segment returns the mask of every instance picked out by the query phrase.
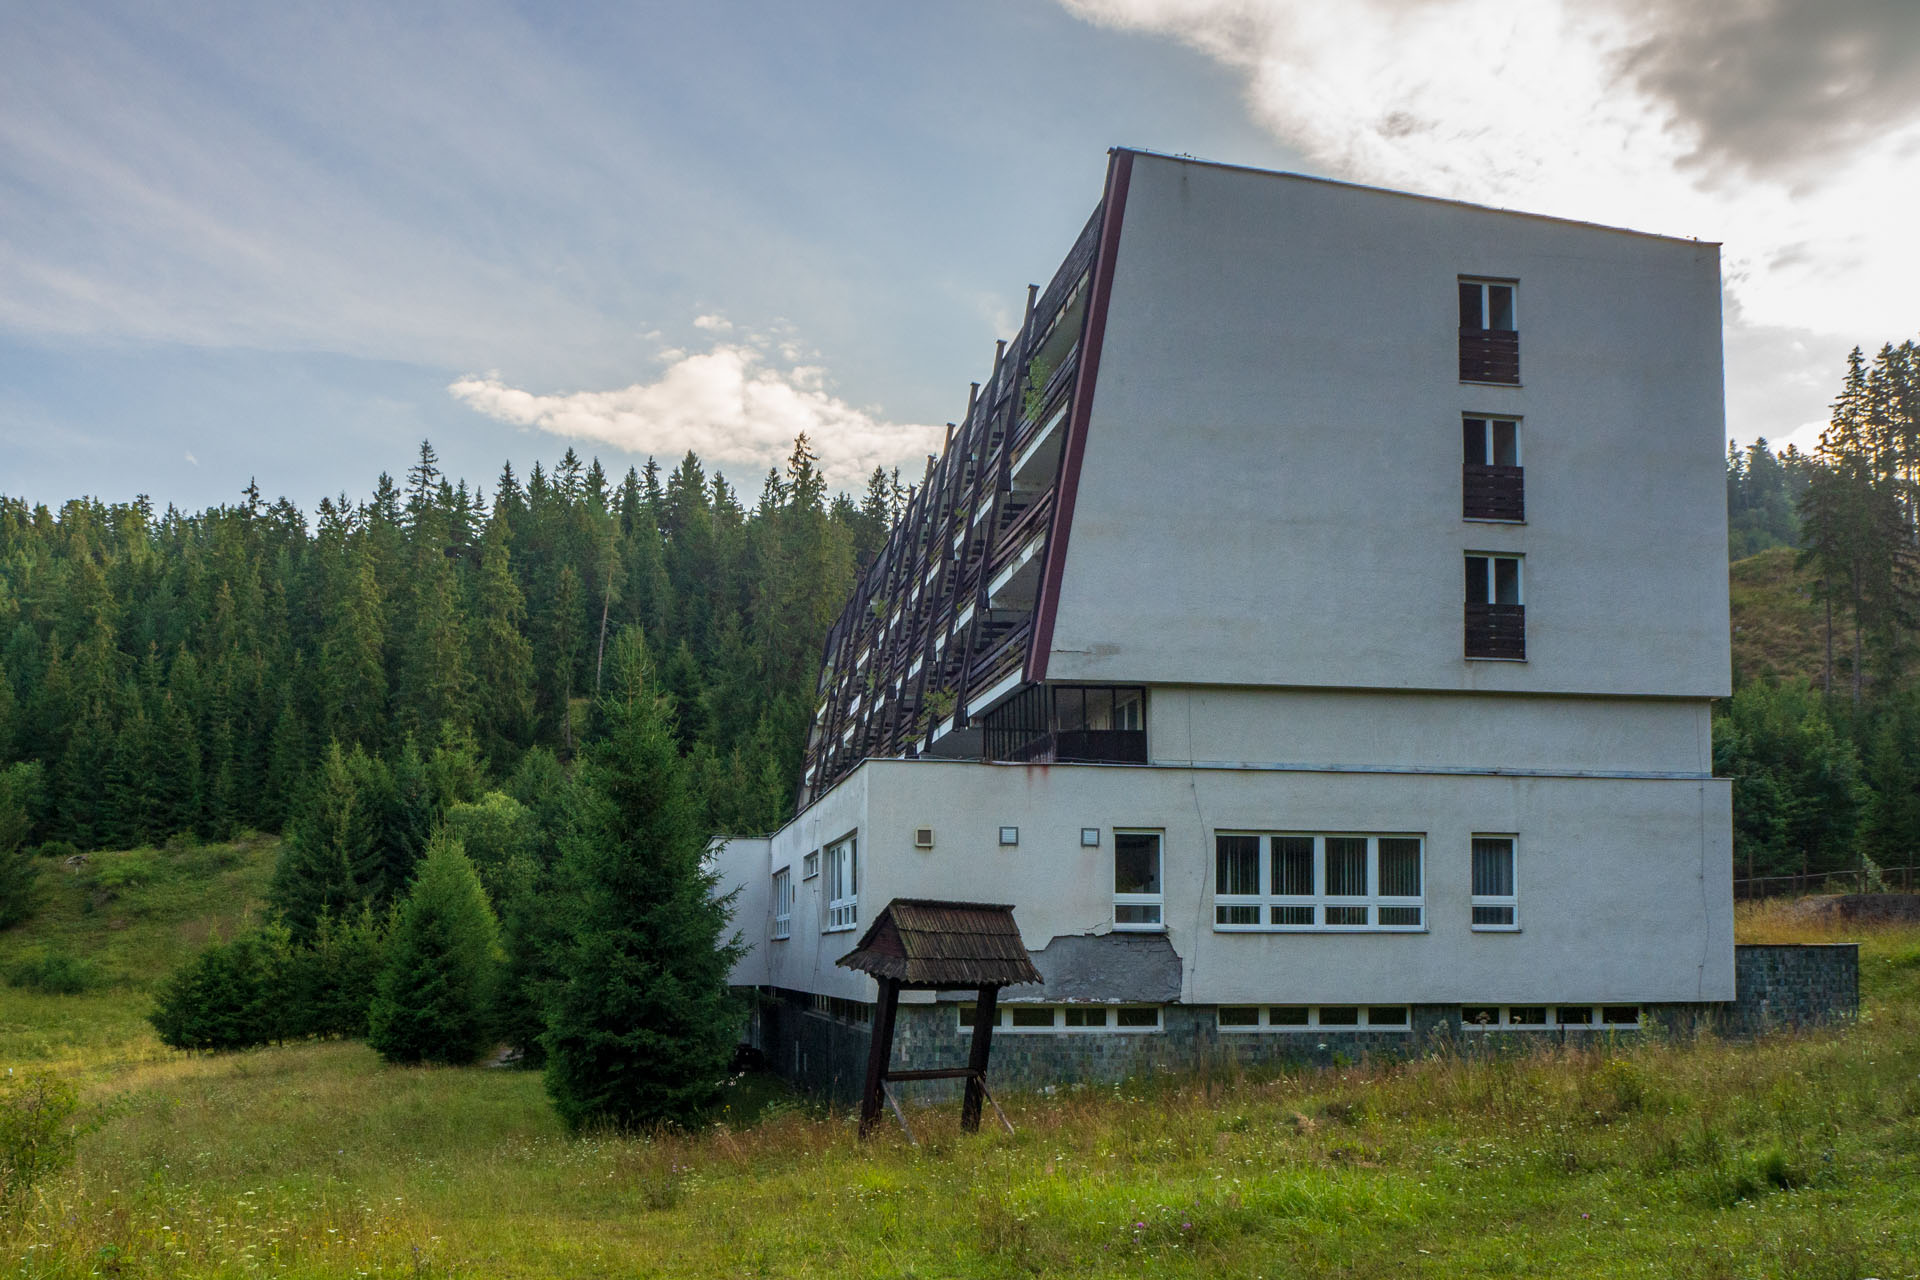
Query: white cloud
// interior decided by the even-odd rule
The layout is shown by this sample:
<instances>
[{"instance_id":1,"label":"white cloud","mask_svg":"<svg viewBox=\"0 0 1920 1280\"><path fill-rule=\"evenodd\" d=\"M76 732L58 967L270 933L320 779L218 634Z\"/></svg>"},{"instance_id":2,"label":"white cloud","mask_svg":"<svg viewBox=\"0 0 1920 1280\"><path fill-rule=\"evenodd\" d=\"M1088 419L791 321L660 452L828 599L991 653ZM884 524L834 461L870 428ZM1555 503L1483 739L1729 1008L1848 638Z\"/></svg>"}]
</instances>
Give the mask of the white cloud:
<instances>
[{"instance_id":1,"label":"white cloud","mask_svg":"<svg viewBox=\"0 0 1920 1280\"><path fill-rule=\"evenodd\" d=\"M832 394L825 369L796 363L799 347L791 340L749 335L743 341L723 340L704 353L673 349L660 353L665 367L655 379L614 390L540 395L510 386L497 375L463 378L449 385L450 393L473 409L495 419L561 436L651 455L669 465L691 449L710 467L733 471L736 482L750 488L768 468L783 465L798 434L807 433L831 486L857 490L875 466L901 468L903 479L918 481L926 454L939 449L944 428L888 423ZM726 332L733 326L718 316L702 316L694 322L704 330Z\"/></svg>"},{"instance_id":2,"label":"white cloud","mask_svg":"<svg viewBox=\"0 0 1920 1280\"><path fill-rule=\"evenodd\" d=\"M1836 383L1845 346L1899 338L1915 331L1920 257L1910 251L1912 198L1920 193L1920 84L1893 74L1781 87L1779 93L1823 93L1849 103L1849 84L1862 84L1850 113L1825 102L1817 138L1802 130L1770 165L1755 153L1754 130L1739 126L1737 106L1769 88L1756 70L1782 61L1781 45L1813 38L1770 20L1767 0L1751 0L1722 34L1723 65L1697 67L1696 81L1717 83L1690 96L1676 92L1666 45L1683 37L1699 43L1697 11L1680 0L1540 1L1469 0L1060 0L1068 10L1091 22L1167 35L1200 50L1244 77L1249 114L1325 173L1347 179L1722 243L1732 347L1749 333L1799 332L1826 385ZM1912 23L1894 10L1853 9L1856 29L1838 33L1842 52ZM1817 412L1824 394L1783 410L1782 424L1803 422Z\"/></svg>"}]
</instances>

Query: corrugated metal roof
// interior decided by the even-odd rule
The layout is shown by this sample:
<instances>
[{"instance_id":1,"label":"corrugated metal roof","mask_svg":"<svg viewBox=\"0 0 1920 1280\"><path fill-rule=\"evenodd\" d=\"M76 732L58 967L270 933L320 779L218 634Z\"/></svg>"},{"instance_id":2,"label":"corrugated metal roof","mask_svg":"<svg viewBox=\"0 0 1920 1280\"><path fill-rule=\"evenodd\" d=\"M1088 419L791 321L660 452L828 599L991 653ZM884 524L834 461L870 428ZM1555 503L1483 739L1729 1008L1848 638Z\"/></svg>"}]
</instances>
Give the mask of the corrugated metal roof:
<instances>
[{"instance_id":1,"label":"corrugated metal roof","mask_svg":"<svg viewBox=\"0 0 1920 1280\"><path fill-rule=\"evenodd\" d=\"M881 912L853 950L836 962L840 965L899 982L902 986L924 988L966 988L1011 986L1043 982L1022 941L1010 905L896 898Z\"/></svg>"}]
</instances>

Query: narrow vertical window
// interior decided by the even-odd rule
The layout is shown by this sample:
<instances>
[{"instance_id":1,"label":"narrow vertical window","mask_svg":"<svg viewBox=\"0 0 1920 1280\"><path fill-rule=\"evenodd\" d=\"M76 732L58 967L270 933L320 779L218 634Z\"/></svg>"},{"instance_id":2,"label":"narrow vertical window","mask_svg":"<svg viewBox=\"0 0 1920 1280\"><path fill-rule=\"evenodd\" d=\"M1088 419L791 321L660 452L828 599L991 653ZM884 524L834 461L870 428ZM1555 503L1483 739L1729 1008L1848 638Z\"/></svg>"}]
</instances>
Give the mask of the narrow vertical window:
<instances>
[{"instance_id":1,"label":"narrow vertical window","mask_svg":"<svg viewBox=\"0 0 1920 1280\"><path fill-rule=\"evenodd\" d=\"M1520 460L1520 422L1516 419L1464 416L1463 423L1463 515L1464 519L1520 522L1524 520L1524 476Z\"/></svg>"},{"instance_id":2,"label":"narrow vertical window","mask_svg":"<svg viewBox=\"0 0 1920 1280\"><path fill-rule=\"evenodd\" d=\"M1416 927L1422 924L1422 841L1416 838L1398 837L1379 837L1378 842L1378 924L1382 926Z\"/></svg>"},{"instance_id":3,"label":"narrow vertical window","mask_svg":"<svg viewBox=\"0 0 1920 1280\"><path fill-rule=\"evenodd\" d=\"M1330 836L1325 838L1325 893L1330 898L1366 898L1368 890L1367 863L1367 839L1363 837L1340 837ZM1330 903L1326 908L1326 923L1330 925L1365 926L1368 922L1369 908L1365 905L1335 905Z\"/></svg>"},{"instance_id":4,"label":"narrow vertical window","mask_svg":"<svg viewBox=\"0 0 1920 1280\"><path fill-rule=\"evenodd\" d=\"M857 920L858 868L857 837L849 836L825 849L825 889L828 899L827 932L855 928Z\"/></svg>"},{"instance_id":5,"label":"narrow vertical window","mask_svg":"<svg viewBox=\"0 0 1920 1280\"><path fill-rule=\"evenodd\" d=\"M1273 925L1300 927L1315 925L1314 840L1312 836L1274 836L1271 840L1271 868L1273 892L1277 897L1299 899L1305 901L1276 903L1270 907L1270 920Z\"/></svg>"},{"instance_id":6,"label":"narrow vertical window","mask_svg":"<svg viewBox=\"0 0 1920 1280\"><path fill-rule=\"evenodd\" d=\"M1515 852L1515 839L1511 836L1475 835L1471 840L1472 910L1472 927L1481 930L1508 930L1517 928L1517 906Z\"/></svg>"},{"instance_id":7,"label":"narrow vertical window","mask_svg":"<svg viewBox=\"0 0 1920 1280\"><path fill-rule=\"evenodd\" d=\"M1260 925L1261 905L1259 901L1260 837L1252 835L1218 835L1216 839L1216 925Z\"/></svg>"},{"instance_id":8,"label":"narrow vertical window","mask_svg":"<svg viewBox=\"0 0 1920 1280\"><path fill-rule=\"evenodd\" d=\"M1114 922L1116 929L1158 929L1162 927L1164 900L1162 887L1161 836L1156 832L1134 832L1116 831L1114 835Z\"/></svg>"},{"instance_id":9,"label":"narrow vertical window","mask_svg":"<svg viewBox=\"0 0 1920 1280\"><path fill-rule=\"evenodd\" d=\"M1470 553L1465 556L1465 657L1474 658L1525 659L1525 621L1521 557Z\"/></svg>"},{"instance_id":10,"label":"narrow vertical window","mask_svg":"<svg viewBox=\"0 0 1920 1280\"><path fill-rule=\"evenodd\" d=\"M1461 278L1458 283L1459 325L1459 379L1464 382L1515 384L1519 383L1519 344L1516 316L1516 284L1512 281Z\"/></svg>"},{"instance_id":11,"label":"narrow vertical window","mask_svg":"<svg viewBox=\"0 0 1920 1280\"><path fill-rule=\"evenodd\" d=\"M793 900L793 888L790 869L783 868L773 874L772 888L773 908L773 921L772 938L777 939L791 938L791 927Z\"/></svg>"}]
</instances>

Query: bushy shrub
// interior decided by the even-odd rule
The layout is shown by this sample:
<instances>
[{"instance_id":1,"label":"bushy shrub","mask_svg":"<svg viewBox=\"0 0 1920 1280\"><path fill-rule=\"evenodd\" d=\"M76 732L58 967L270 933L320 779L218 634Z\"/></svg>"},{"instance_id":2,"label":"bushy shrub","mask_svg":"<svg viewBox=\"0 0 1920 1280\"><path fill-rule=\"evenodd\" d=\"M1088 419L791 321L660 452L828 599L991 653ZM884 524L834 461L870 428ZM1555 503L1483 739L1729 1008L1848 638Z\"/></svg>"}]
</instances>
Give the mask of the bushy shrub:
<instances>
[{"instance_id":1,"label":"bushy shrub","mask_svg":"<svg viewBox=\"0 0 1920 1280\"><path fill-rule=\"evenodd\" d=\"M101 980L99 970L91 961L60 951L49 951L36 954L15 965L8 973L8 980L13 986L55 994L78 994L97 987Z\"/></svg>"},{"instance_id":2,"label":"bushy shrub","mask_svg":"<svg viewBox=\"0 0 1920 1280\"><path fill-rule=\"evenodd\" d=\"M396 916L369 1016L368 1041L388 1062L472 1063L491 1044L493 991L499 960L497 923L479 880L458 841L442 830L431 839L411 891Z\"/></svg>"},{"instance_id":3,"label":"bushy shrub","mask_svg":"<svg viewBox=\"0 0 1920 1280\"><path fill-rule=\"evenodd\" d=\"M214 943L182 967L164 984L149 1019L164 1043L185 1050L236 1050L285 1039L297 1014L288 1001L291 952L285 929L269 928L231 941Z\"/></svg>"},{"instance_id":4,"label":"bushy shrub","mask_svg":"<svg viewBox=\"0 0 1920 1280\"><path fill-rule=\"evenodd\" d=\"M291 952L289 1006L292 1034L357 1038L367 1035L369 1011L384 962L387 930L385 921L366 908L351 918L322 917L311 946Z\"/></svg>"},{"instance_id":5,"label":"bushy shrub","mask_svg":"<svg viewBox=\"0 0 1920 1280\"><path fill-rule=\"evenodd\" d=\"M64 860L78 855L80 851L75 845L68 841L60 839L47 840L39 846L37 852L39 857L50 860Z\"/></svg>"},{"instance_id":6,"label":"bushy shrub","mask_svg":"<svg viewBox=\"0 0 1920 1280\"><path fill-rule=\"evenodd\" d=\"M0 1203L13 1202L47 1176L71 1164L78 1135L69 1121L78 1103L73 1085L46 1071L28 1070L0 1076Z\"/></svg>"}]
</instances>

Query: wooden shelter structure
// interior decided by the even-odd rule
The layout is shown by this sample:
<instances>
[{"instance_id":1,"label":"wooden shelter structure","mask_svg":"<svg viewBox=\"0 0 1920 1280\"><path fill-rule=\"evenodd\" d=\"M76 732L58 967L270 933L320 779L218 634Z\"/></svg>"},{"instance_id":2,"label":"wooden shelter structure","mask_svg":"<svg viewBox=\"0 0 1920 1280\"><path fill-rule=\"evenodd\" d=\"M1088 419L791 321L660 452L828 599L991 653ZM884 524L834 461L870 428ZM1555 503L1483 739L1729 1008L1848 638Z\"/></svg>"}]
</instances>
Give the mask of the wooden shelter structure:
<instances>
[{"instance_id":1,"label":"wooden shelter structure","mask_svg":"<svg viewBox=\"0 0 1920 1280\"><path fill-rule=\"evenodd\" d=\"M836 963L872 975L880 984L861 1108L860 1133L864 1137L878 1118L883 1101L893 1109L911 1140L911 1128L887 1084L895 1081L966 1080L961 1127L970 1132L978 1129L983 1099L993 1104L1003 1123L1008 1123L986 1090L985 1080L1000 988L1043 982L1023 943L1010 905L896 898L882 910L853 949ZM892 1044L899 994L902 989L944 991L973 989L977 994L969 1060L965 1067L892 1070Z\"/></svg>"}]
</instances>

